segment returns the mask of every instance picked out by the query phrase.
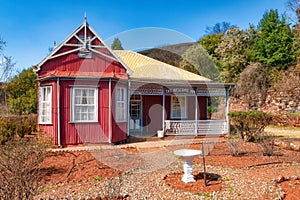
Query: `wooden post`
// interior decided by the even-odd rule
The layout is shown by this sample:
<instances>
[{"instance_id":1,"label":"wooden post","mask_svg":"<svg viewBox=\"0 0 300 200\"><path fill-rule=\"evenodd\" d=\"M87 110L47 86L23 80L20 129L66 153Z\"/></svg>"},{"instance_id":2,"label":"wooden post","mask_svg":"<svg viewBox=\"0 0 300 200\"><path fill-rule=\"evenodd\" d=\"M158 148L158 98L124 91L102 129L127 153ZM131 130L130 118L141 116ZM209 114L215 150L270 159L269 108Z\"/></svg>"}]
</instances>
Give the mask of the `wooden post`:
<instances>
[{"instance_id":1,"label":"wooden post","mask_svg":"<svg viewBox=\"0 0 300 200\"><path fill-rule=\"evenodd\" d=\"M229 120L229 115L228 117L229 109L229 88L226 87L225 89L226 95L225 93L226 97L226 114L225 112L226 116L226 126L225 133L228 134L229 132L230 127Z\"/></svg>"},{"instance_id":2,"label":"wooden post","mask_svg":"<svg viewBox=\"0 0 300 200\"><path fill-rule=\"evenodd\" d=\"M162 105L162 129L164 133L165 130L165 92L163 87L163 97L162 102L163 100Z\"/></svg>"},{"instance_id":3,"label":"wooden post","mask_svg":"<svg viewBox=\"0 0 300 200\"><path fill-rule=\"evenodd\" d=\"M198 135L198 101L197 92L195 89L195 107L196 105L195 112L195 133L197 137Z\"/></svg>"},{"instance_id":4,"label":"wooden post","mask_svg":"<svg viewBox=\"0 0 300 200\"><path fill-rule=\"evenodd\" d=\"M209 186L207 185L206 176L206 166L205 159L204 146L204 142L200 143L202 144L202 152L203 166L203 174L205 186Z\"/></svg>"}]
</instances>

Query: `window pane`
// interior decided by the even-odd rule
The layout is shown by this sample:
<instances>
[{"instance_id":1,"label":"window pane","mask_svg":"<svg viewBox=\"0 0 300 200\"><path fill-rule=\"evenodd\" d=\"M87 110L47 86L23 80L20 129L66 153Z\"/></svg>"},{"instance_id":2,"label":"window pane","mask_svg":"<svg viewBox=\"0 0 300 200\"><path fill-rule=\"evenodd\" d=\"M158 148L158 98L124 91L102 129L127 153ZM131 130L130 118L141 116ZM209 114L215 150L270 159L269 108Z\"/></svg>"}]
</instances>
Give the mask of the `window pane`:
<instances>
[{"instance_id":1,"label":"window pane","mask_svg":"<svg viewBox=\"0 0 300 200\"><path fill-rule=\"evenodd\" d=\"M95 117L96 109L96 104L95 106L96 101L96 97L97 93L96 94L97 89L95 88L92 89L88 88L76 88L74 94L76 95L72 98L74 99L73 112L73 120L76 121L80 121L84 122L85 121L92 121L96 120L96 115Z\"/></svg>"},{"instance_id":2,"label":"window pane","mask_svg":"<svg viewBox=\"0 0 300 200\"><path fill-rule=\"evenodd\" d=\"M126 120L126 91L127 93L126 88L117 88L116 97L116 121L118 121L118 122L122 121L122 122Z\"/></svg>"},{"instance_id":3,"label":"window pane","mask_svg":"<svg viewBox=\"0 0 300 200\"><path fill-rule=\"evenodd\" d=\"M51 109L52 94L52 90L51 86L40 86L40 90L39 107L39 123L51 123L52 114Z\"/></svg>"},{"instance_id":4,"label":"window pane","mask_svg":"<svg viewBox=\"0 0 300 200\"><path fill-rule=\"evenodd\" d=\"M180 97L172 96L171 101L171 106L172 118L185 118L186 116L186 97L182 96Z\"/></svg>"}]
</instances>

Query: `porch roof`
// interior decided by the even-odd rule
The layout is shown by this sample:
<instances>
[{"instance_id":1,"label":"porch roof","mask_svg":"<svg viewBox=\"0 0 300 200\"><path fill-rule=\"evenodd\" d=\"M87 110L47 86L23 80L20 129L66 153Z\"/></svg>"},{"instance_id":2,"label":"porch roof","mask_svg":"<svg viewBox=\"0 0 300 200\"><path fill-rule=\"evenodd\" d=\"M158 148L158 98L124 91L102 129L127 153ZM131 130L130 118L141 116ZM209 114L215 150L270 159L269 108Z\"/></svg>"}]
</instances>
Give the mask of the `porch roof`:
<instances>
[{"instance_id":1,"label":"porch roof","mask_svg":"<svg viewBox=\"0 0 300 200\"><path fill-rule=\"evenodd\" d=\"M167 82L169 83L173 82L182 83L182 81L187 82L201 82L205 83L213 81L207 78L187 71L165 63L143 55L129 50L116 50L114 51L117 55L133 72L130 76L130 79L138 81L141 81L161 83Z\"/></svg>"}]
</instances>

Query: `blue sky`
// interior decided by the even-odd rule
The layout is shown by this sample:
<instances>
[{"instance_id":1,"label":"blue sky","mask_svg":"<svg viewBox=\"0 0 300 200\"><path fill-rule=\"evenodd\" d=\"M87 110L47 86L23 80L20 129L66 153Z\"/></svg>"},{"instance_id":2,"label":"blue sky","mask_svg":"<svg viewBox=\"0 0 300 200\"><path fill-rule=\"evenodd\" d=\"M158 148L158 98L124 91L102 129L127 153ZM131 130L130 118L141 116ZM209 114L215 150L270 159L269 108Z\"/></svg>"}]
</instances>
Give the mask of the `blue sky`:
<instances>
[{"instance_id":1,"label":"blue sky","mask_svg":"<svg viewBox=\"0 0 300 200\"><path fill-rule=\"evenodd\" d=\"M30 67L39 63L48 54L48 48L53 46L54 39L59 44L76 28L82 23L85 11L87 14L88 22L98 33L105 40L111 38L132 29L139 30L144 27L156 27L169 31L173 30L177 33L181 34L192 40L197 40L204 35L206 26L212 26L216 23L225 21L244 29L248 27L249 23L257 24L266 10L273 9L278 9L279 13L282 14L287 11L286 4L286 0L199 0L192 1L186 0L150 0L146 1L140 0L49 0L28 0L24 1L10 0L0 0L0 35L7 43L4 53L13 57L16 62L19 70ZM140 40L146 41L148 37L153 37L152 39L165 34L152 34ZM173 42L167 41L168 37L164 37L167 42L158 41L164 44L169 44ZM124 48L132 48L125 41ZM150 47L149 44L138 44L144 47ZM146 28L143 33L151 32ZM161 45L156 43L153 46ZM151 38L148 39L152 42Z\"/></svg>"}]
</instances>

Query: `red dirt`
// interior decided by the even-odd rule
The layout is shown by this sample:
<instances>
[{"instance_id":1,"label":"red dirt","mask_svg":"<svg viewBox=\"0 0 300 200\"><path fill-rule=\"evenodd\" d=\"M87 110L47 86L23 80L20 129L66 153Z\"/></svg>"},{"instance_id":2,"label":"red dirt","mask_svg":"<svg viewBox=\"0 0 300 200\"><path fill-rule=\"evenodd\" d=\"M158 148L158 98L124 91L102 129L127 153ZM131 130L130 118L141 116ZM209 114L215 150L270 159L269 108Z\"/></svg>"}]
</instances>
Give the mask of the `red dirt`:
<instances>
[{"instance_id":1,"label":"red dirt","mask_svg":"<svg viewBox=\"0 0 300 200\"><path fill-rule=\"evenodd\" d=\"M83 183L82 187L84 187L84 182L88 181L93 182L98 178L102 181L113 176L118 176L122 172L109 167L97 160L87 151L76 151L74 152L52 152L46 157L41 167L42 177L41 182L46 185L59 185L63 183L74 183L74 190L75 192L77 183ZM241 146L241 155L235 157L231 155L227 145L224 141L223 143L217 143L211 151L209 155L205 157L206 164L209 165L234 168L241 168L246 169L251 168L251 175L259 177L263 177L267 180L271 180L272 178L276 178L280 175L286 176L291 175L299 176L300 174L293 174L293 171L286 168L282 171L271 163L300 163L300 152L298 151L287 150L276 147L275 152L275 156L263 156L260 148L257 144L251 143L246 143ZM203 179L203 174L193 174L196 178L196 182L194 183L183 184L181 180L182 173L172 173L170 174L166 174L163 181L172 188L189 191L202 193L223 190L225 183L220 180L210 182L209 186L205 187ZM294 199L300 199L300 180L294 181L285 181L279 184L285 191L287 200ZM160 148L144 148L138 149L130 147L121 150L124 151L136 154L155 151ZM193 144L187 148L201 150L201 144ZM171 146L167 149L171 151L184 147L182 146ZM202 157L196 157L194 161L196 163L202 163ZM261 165L264 167L256 167Z\"/></svg>"},{"instance_id":2,"label":"red dirt","mask_svg":"<svg viewBox=\"0 0 300 200\"><path fill-rule=\"evenodd\" d=\"M300 199L300 180L287 180L289 181L284 181L278 184L279 185L282 187L285 193L285 200L291 200Z\"/></svg>"},{"instance_id":3,"label":"red dirt","mask_svg":"<svg viewBox=\"0 0 300 200\"><path fill-rule=\"evenodd\" d=\"M68 181L74 181L78 182L88 180L94 180L97 176L101 178L109 178L120 174L120 171L112 169L96 160L89 152L85 151L79 151L75 152L52 152L47 156L42 164L40 169L42 174L42 182L45 183L50 182L54 183Z\"/></svg>"},{"instance_id":4,"label":"red dirt","mask_svg":"<svg viewBox=\"0 0 300 200\"><path fill-rule=\"evenodd\" d=\"M223 143L217 143L211 151L209 155L205 157L206 164L210 165L235 168L240 168L251 167L268 164L283 163L288 163L295 162L300 163L300 152L291 150L280 149L277 147L275 147L274 154L273 156L263 156L261 151L261 147L255 143L246 143L242 144L240 151L240 155L236 156L232 156L230 151L227 145L224 141ZM201 150L201 144L194 144L189 147L192 149L196 149ZM194 162L198 163L202 163L202 158L196 156Z\"/></svg>"},{"instance_id":5,"label":"red dirt","mask_svg":"<svg viewBox=\"0 0 300 200\"><path fill-rule=\"evenodd\" d=\"M206 187L204 180L203 173L195 174L194 175L195 180L196 182L187 183L183 183L181 179L183 175L183 173L174 173L167 175L164 178L165 182L168 186L181 190L183 190L197 193L202 192L200 193L206 192L221 191L219 190L225 189L225 185L223 181L221 180L215 180L209 181L208 185ZM218 179L218 176L213 174L207 174L207 179L212 179L217 177Z\"/></svg>"}]
</instances>

